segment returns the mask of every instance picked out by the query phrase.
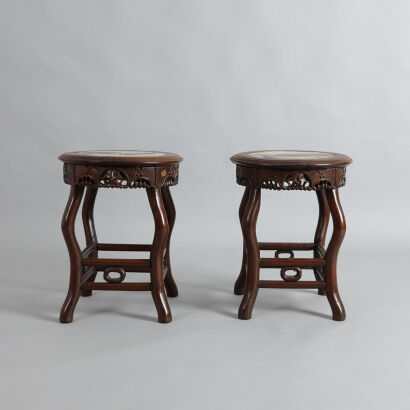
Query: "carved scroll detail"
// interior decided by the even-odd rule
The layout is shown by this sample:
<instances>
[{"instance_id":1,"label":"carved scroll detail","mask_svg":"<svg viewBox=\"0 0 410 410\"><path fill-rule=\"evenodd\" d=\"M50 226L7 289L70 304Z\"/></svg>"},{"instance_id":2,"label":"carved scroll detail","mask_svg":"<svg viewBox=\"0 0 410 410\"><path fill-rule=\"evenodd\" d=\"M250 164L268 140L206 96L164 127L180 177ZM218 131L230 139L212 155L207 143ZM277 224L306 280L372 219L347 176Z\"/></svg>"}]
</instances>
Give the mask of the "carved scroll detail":
<instances>
[{"instance_id":1,"label":"carved scroll detail","mask_svg":"<svg viewBox=\"0 0 410 410\"><path fill-rule=\"evenodd\" d=\"M259 167L245 167L237 164L236 176L237 184L247 186L249 185L260 188L274 190L294 190L315 191L323 189L335 189L345 185L346 181L346 168L334 168L315 170L279 170Z\"/></svg>"},{"instance_id":2,"label":"carved scroll detail","mask_svg":"<svg viewBox=\"0 0 410 410\"><path fill-rule=\"evenodd\" d=\"M110 267L106 269L105 270L103 276L104 280L108 283L120 283L125 279L126 275L125 271L123 268L117 267ZM119 277L114 277L110 276L111 272L112 274L113 272L118 273Z\"/></svg>"},{"instance_id":3,"label":"carved scroll detail","mask_svg":"<svg viewBox=\"0 0 410 410\"><path fill-rule=\"evenodd\" d=\"M179 174L179 170L177 166L170 166L169 168L166 176L163 183L164 186L169 186L178 184Z\"/></svg>"},{"instance_id":4,"label":"carved scroll detail","mask_svg":"<svg viewBox=\"0 0 410 410\"><path fill-rule=\"evenodd\" d=\"M282 267L280 274L283 280L287 282L294 282L300 280L302 276L302 270L298 267L284 267L283 269ZM291 270L297 273L294 275L287 275L286 272L290 270Z\"/></svg>"},{"instance_id":5,"label":"carved scroll detail","mask_svg":"<svg viewBox=\"0 0 410 410\"><path fill-rule=\"evenodd\" d=\"M122 189L131 188L144 188L169 186L178 184L179 169L177 165L144 167L145 166L129 167L106 167L90 166L69 164L65 163L63 170L64 182L71 185L94 186L101 188L118 188Z\"/></svg>"}]
</instances>

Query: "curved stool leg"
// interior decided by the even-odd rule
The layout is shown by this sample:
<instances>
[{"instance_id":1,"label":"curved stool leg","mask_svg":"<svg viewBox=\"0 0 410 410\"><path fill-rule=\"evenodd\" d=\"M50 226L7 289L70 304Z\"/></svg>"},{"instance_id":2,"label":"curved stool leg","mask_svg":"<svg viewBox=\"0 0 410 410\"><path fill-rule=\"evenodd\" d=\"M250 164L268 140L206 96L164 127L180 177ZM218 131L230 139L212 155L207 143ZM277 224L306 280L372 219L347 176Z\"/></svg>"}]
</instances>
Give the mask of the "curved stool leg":
<instances>
[{"instance_id":1,"label":"curved stool leg","mask_svg":"<svg viewBox=\"0 0 410 410\"><path fill-rule=\"evenodd\" d=\"M72 323L74 310L80 295L80 285L83 271L81 261L81 253L75 234L74 226L77 213L80 205L84 190L84 186L74 185L71 188L69 197L63 216L61 226L63 235L68 249L70 261L70 276L69 287L67 295L60 312L60 323Z\"/></svg>"},{"instance_id":2,"label":"curved stool leg","mask_svg":"<svg viewBox=\"0 0 410 410\"><path fill-rule=\"evenodd\" d=\"M246 268L247 260L245 243L243 241L243 254L241 270L237 279L234 286L234 294L239 295L243 295L245 290L246 280ZM240 205L239 210L239 217L241 225L248 201L249 197L250 188L247 186L245 189Z\"/></svg>"},{"instance_id":3,"label":"curved stool leg","mask_svg":"<svg viewBox=\"0 0 410 410\"><path fill-rule=\"evenodd\" d=\"M170 186L164 186L162 189L162 195L165 208L168 220L169 226L169 232L168 239L166 247L165 256L164 262L167 270L166 275L164 281L167 294L168 297L174 297L178 296L178 289L176 284L173 278L171 270L170 257L170 242L172 231L174 226L176 213L174 204L169 187Z\"/></svg>"},{"instance_id":4,"label":"curved stool leg","mask_svg":"<svg viewBox=\"0 0 410 410\"><path fill-rule=\"evenodd\" d=\"M246 249L247 258L246 281L245 291L238 313L238 317L245 320L251 318L254 305L258 293L259 285L259 272L260 254L256 234L256 225L260 207L261 189L259 188L251 187L249 191L249 199L243 216L241 225Z\"/></svg>"},{"instance_id":5,"label":"curved stool leg","mask_svg":"<svg viewBox=\"0 0 410 410\"><path fill-rule=\"evenodd\" d=\"M319 216L316 230L314 240L315 245L321 245L324 250L326 237L329 222L330 214L329 208L327 203L326 194L324 190L317 190L316 193L318 201L319 207ZM322 268L314 268L314 274L317 281L324 281L324 276ZM317 258L323 257L316 248L314 252L314 257ZM323 296L327 294L324 288L321 289L318 289L318 294Z\"/></svg>"},{"instance_id":6,"label":"curved stool leg","mask_svg":"<svg viewBox=\"0 0 410 410\"><path fill-rule=\"evenodd\" d=\"M332 310L333 316L333 320L340 321L345 320L346 316L344 307L338 291L337 282L337 259L339 250L345 235L346 228L346 224L343 211L339 198L338 189L334 190L326 190L326 195L333 223L333 233L325 255L325 268L326 294Z\"/></svg>"},{"instance_id":7,"label":"curved stool leg","mask_svg":"<svg viewBox=\"0 0 410 410\"><path fill-rule=\"evenodd\" d=\"M86 190L82 210L82 217L85 235L86 243L87 247L93 244L94 250L89 255L89 257L96 258L98 257L97 242L98 244L94 221L94 207L96 195L97 195L98 187L93 186L89 186ZM97 274L95 267L91 267L88 269L93 269L94 273L89 277L88 282L94 282ZM92 295L92 290L81 290L81 296L85 297Z\"/></svg>"},{"instance_id":8,"label":"curved stool leg","mask_svg":"<svg viewBox=\"0 0 410 410\"><path fill-rule=\"evenodd\" d=\"M163 203L161 189L156 187L147 189L147 194L155 222L155 232L151 252L151 292L157 311L159 322L164 323L170 322L172 318L165 291L163 262L169 233L169 226L166 211Z\"/></svg>"}]
</instances>

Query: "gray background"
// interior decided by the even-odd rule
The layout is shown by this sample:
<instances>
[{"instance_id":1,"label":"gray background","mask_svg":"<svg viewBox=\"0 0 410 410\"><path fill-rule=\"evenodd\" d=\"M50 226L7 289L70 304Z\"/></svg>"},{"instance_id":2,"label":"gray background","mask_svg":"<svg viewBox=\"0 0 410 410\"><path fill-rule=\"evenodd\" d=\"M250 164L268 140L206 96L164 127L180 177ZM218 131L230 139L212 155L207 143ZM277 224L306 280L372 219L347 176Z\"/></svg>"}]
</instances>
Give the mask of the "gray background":
<instances>
[{"instance_id":1,"label":"gray background","mask_svg":"<svg viewBox=\"0 0 410 410\"><path fill-rule=\"evenodd\" d=\"M3 409L208 409L244 408L315 409L409 409L409 297L408 246L410 238L409 193L406 162L410 151L408 106L410 101L410 2L402 0L287 1L10 1L0 1L0 165L3 178L1 186L1 294L0 387ZM180 298L170 300L174 321L168 325L158 325L150 294L96 292L92 298L80 299L72 325L60 325L56 320L68 283L68 257L60 231L60 220L68 194L57 155L65 151L81 149L150 149L177 152L185 158L180 170L180 184L172 189L178 212L172 249L174 275L180 289ZM328 302L311 291L260 290L251 321L235 320L240 298L231 293L241 260L241 235L237 214L242 188L235 184L235 168L228 160L232 153L253 149L312 149L346 153L355 159L347 174L347 186L340 191L349 227L340 256L339 271L340 290L348 313L345 323L331 322ZM153 224L144 190L101 191L95 208L99 241L144 243L152 239ZM317 220L316 197L310 192L263 192L258 229L260 241L311 241ZM277 271L262 271L262 278L274 278Z\"/></svg>"}]
</instances>

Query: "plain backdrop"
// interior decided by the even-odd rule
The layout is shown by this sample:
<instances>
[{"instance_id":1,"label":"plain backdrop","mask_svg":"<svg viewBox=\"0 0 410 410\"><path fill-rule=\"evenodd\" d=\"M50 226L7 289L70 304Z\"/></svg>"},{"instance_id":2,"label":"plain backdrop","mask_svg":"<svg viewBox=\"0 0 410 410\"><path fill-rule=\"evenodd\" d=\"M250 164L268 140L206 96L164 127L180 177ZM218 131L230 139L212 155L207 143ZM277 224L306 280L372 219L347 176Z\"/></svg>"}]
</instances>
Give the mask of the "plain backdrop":
<instances>
[{"instance_id":1,"label":"plain backdrop","mask_svg":"<svg viewBox=\"0 0 410 410\"><path fill-rule=\"evenodd\" d=\"M242 0L39 1L0 0L0 152L1 182L0 385L2 409L240 409L244 408L313 409L409 409L408 387L410 370L409 293L410 192L407 177L410 148L410 4L407 0L280 1ZM171 188L178 213L172 246L173 272L181 294L170 302L174 320L170 325L158 325L150 294L96 292L92 298L80 299L73 324L61 326L57 320L68 282L68 257L60 231L60 220L68 195L57 156L66 151L89 149L133 149L171 151L183 156L179 185ZM235 184L235 168L228 158L236 152L258 149L307 149L347 153L354 161L347 171L347 185L339 191L349 227L340 255L339 282L348 317L345 323L331 322L328 302L311 291L261 290L250 322L235 319L240 298L231 294L241 261L242 239L237 214L243 188ZM144 190L105 190L98 194L95 216L99 241L144 243L152 240L153 222ZM263 191L258 228L259 241L312 241L317 218L316 196L312 193ZM274 277L278 272L264 270L262 277Z\"/></svg>"}]
</instances>

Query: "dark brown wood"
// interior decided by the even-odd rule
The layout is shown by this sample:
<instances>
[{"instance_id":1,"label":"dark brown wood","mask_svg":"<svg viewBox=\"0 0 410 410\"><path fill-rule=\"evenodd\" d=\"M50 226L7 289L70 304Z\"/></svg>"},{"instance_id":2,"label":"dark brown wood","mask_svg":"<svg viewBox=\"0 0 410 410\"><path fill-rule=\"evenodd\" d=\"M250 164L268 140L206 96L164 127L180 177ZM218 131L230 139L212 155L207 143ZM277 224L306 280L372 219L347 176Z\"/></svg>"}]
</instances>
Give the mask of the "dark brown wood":
<instances>
[{"instance_id":1,"label":"dark brown wood","mask_svg":"<svg viewBox=\"0 0 410 410\"><path fill-rule=\"evenodd\" d=\"M90 243L92 244L87 245L82 251L82 258L84 258L91 257L95 250L94 244Z\"/></svg>"},{"instance_id":2,"label":"dark brown wood","mask_svg":"<svg viewBox=\"0 0 410 410\"><path fill-rule=\"evenodd\" d=\"M338 291L337 280L337 259L340 247L344 239L346 228L346 223L342 207L340 202L338 190L334 191L326 191L326 195L333 223L333 233L325 254L325 269L324 269L326 285L326 295L329 301L333 315L333 320L340 321L345 320L346 316L344 307Z\"/></svg>"},{"instance_id":3,"label":"dark brown wood","mask_svg":"<svg viewBox=\"0 0 410 410\"><path fill-rule=\"evenodd\" d=\"M243 240L243 251L242 264L240 272L234 286L234 293L237 295L243 295L245 290L246 280L247 257L246 256L246 248L244 238ZM239 210L239 219L242 226L242 222L249 198L250 188L246 187L242 198Z\"/></svg>"},{"instance_id":4,"label":"dark brown wood","mask_svg":"<svg viewBox=\"0 0 410 410\"><path fill-rule=\"evenodd\" d=\"M318 244L316 248L317 253L318 257L324 258L326 251L326 250L323 245Z\"/></svg>"},{"instance_id":5,"label":"dark brown wood","mask_svg":"<svg viewBox=\"0 0 410 410\"><path fill-rule=\"evenodd\" d=\"M131 282L125 283L108 283L92 282L88 282L82 285L82 290L103 290L126 291L151 291L151 283L141 283L137 282L135 283Z\"/></svg>"},{"instance_id":6,"label":"dark brown wood","mask_svg":"<svg viewBox=\"0 0 410 410\"><path fill-rule=\"evenodd\" d=\"M344 308L338 292L336 274L336 266L338 253L345 231L345 222L338 194L338 188L346 184L346 168L353 160L342 154L306 151L251 151L234 155L231 159L237 166L237 183L246 187L239 211L244 240L242 268L234 287L235 294L244 294L237 316L242 319L250 319L259 287L280 288L307 288L318 289L319 295L326 295L331 306L334 320L344 320L345 316ZM313 243L256 242L256 224L260 203L260 189L316 191L319 207L319 216ZM280 268L282 281L259 280L259 268ZM325 248L326 236L330 215L332 215L334 230L328 248ZM301 281L302 269L313 269L316 281ZM300 258L294 257L297 251L313 251L313 258ZM260 250L275 251L274 258L260 258Z\"/></svg>"},{"instance_id":7,"label":"dark brown wood","mask_svg":"<svg viewBox=\"0 0 410 410\"><path fill-rule=\"evenodd\" d=\"M148 151L126 150L121 151L115 150L96 150L94 151L85 151L67 152L60 155L59 158L62 162L77 165L102 166L107 166L122 167L139 165L144 166L173 165L182 162L182 157L176 154L167 152Z\"/></svg>"},{"instance_id":8,"label":"dark brown wood","mask_svg":"<svg viewBox=\"0 0 410 410\"><path fill-rule=\"evenodd\" d=\"M122 267L126 269L126 271L133 272L150 272L151 267L149 259L123 259L101 258L85 258L82 262L84 266L90 266L94 267L99 271L103 271L108 268L113 267Z\"/></svg>"},{"instance_id":9,"label":"dark brown wood","mask_svg":"<svg viewBox=\"0 0 410 410\"><path fill-rule=\"evenodd\" d=\"M305 151L289 150L285 151L273 150L268 150L264 151L249 151L236 154L231 157L231 161L236 164L245 166L251 169L255 167L262 168L269 168L269 170L281 169L284 170L299 170L326 169L338 167L344 167L348 165L352 162L351 158L343 154L329 152L313 151Z\"/></svg>"},{"instance_id":10,"label":"dark brown wood","mask_svg":"<svg viewBox=\"0 0 410 410\"><path fill-rule=\"evenodd\" d=\"M260 258L259 264L260 268L275 268L292 267L296 267L313 268L319 266L324 266L326 260L319 258Z\"/></svg>"},{"instance_id":11,"label":"dark brown wood","mask_svg":"<svg viewBox=\"0 0 410 410\"><path fill-rule=\"evenodd\" d=\"M300 250L314 250L316 246L315 243L299 243L291 242L287 243L273 242L260 242L258 243L260 251L261 250L277 250L281 251Z\"/></svg>"},{"instance_id":12,"label":"dark brown wood","mask_svg":"<svg viewBox=\"0 0 410 410\"><path fill-rule=\"evenodd\" d=\"M151 262L151 291L155 306L156 306L159 322L164 323L170 322L172 318L166 295L164 281L163 258L167 245L169 233L169 226L166 211L163 202L161 189L157 188L147 188L147 194L155 222L155 231L150 260Z\"/></svg>"},{"instance_id":13,"label":"dark brown wood","mask_svg":"<svg viewBox=\"0 0 410 410\"><path fill-rule=\"evenodd\" d=\"M85 237L87 248L93 250L82 254L82 257L85 258L89 257L96 258L98 257L97 242L97 237L95 228L94 217L94 206L98 188L93 186L87 186L85 194L82 211L82 217ZM91 290L85 290L81 289L81 296L86 297L93 295ZM96 279L97 272L93 267L94 274L88 276L88 281L92 282Z\"/></svg>"},{"instance_id":14,"label":"dark brown wood","mask_svg":"<svg viewBox=\"0 0 410 410\"><path fill-rule=\"evenodd\" d=\"M170 186L164 186L162 189L162 194L164 205L166 212L168 220L169 226L169 233L167 242L166 247L164 262L166 268L166 272L164 282L166 291L168 297L174 297L178 296L178 289L172 275L170 259L170 242L173 229L175 223L176 213L174 204L169 187Z\"/></svg>"},{"instance_id":15,"label":"dark brown wood","mask_svg":"<svg viewBox=\"0 0 410 410\"><path fill-rule=\"evenodd\" d=\"M324 258L325 252L325 245L326 237L330 216L330 212L327 203L326 194L324 189L316 191L319 207L319 214L317 226L314 239L315 244L314 253L314 258ZM323 268L318 267L314 269L314 273L316 280L324 281L324 273ZM326 292L324 288L318 289L318 294L324 296L325 296Z\"/></svg>"},{"instance_id":16,"label":"dark brown wood","mask_svg":"<svg viewBox=\"0 0 410 410\"><path fill-rule=\"evenodd\" d=\"M260 206L260 202L261 192L260 188L255 188L251 187L250 189L248 202L242 219L242 229L246 250L247 259L246 276L246 283L244 295L238 311L238 315L239 319L247 320L251 318L254 304L258 293L259 273L259 261L260 257L258 244L256 234L256 227Z\"/></svg>"},{"instance_id":17,"label":"dark brown wood","mask_svg":"<svg viewBox=\"0 0 410 410\"><path fill-rule=\"evenodd\" d=\"M75 234L74 226L77 213L80 205L84 190L84 187L75 185L71 187L69 198L64 212L61 225L62 231L68 250L70 261L70 278L68 292L60 312L60 323L67 323L72 322L74 310L80 296L80 287L82 275L81 252Z\"/></svg>"},{"instance_id":18,"label":"dark brown wood","mask_svg":"<svg viewBox=\"0 0 410 410\"><path fill-rule=\"evenodd\" d=\"M153 245L149 244L122 244L102 243L98 243L97 245L97 249L101 251L115 251L136 252L150 252Z\"/></svg>"},{"instance_id":19,"label":"dark brown wood","mask_svg":"<svg viewBox=\"0 0 410 410\"><path fill-rule=\"evenodd\" d=\"M71 322L79 295L90 296L93 290L122 290L151 291L158 314L158 321L165 323L170 322L172 318L165 292L165 286L169 297L178 296L178 289L172 276L170 260L170 236L175 220L175 208L169 187L178 184L180 156L170 153L139 151L85 151L62 154L59 158L64 162L63 170L64 182L71 185L70 196L63 216L62 227L70 258L70 281L68 293L60 314L60 322ZM155 221L155 231L153 244L128 244L98 243L94 220L94 206L98 188L146 188L148 197ZM80 251L74 232L75 221L85 186L86 190L82 211L82 217L86 242L84 250ZM150 252L150 259L134 259L100 258L99 251ZM151 276L151 283L125 282L127 272L149 272ZM103 276L104 282L94 282L98 271L104 272Z\"/></svg>"},{"instance_id":20,"label":"dark brown wood","mask_svg":"<svg viewBox=\"0 0 410 410\"><path fill-rule=\"evenodd\" d=\"M259 288L293 288L316 289L325 288L325 282L321 281L302 281L292 282L268 280L259 280Z\"/></svg>"}]
</instances>

